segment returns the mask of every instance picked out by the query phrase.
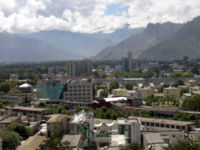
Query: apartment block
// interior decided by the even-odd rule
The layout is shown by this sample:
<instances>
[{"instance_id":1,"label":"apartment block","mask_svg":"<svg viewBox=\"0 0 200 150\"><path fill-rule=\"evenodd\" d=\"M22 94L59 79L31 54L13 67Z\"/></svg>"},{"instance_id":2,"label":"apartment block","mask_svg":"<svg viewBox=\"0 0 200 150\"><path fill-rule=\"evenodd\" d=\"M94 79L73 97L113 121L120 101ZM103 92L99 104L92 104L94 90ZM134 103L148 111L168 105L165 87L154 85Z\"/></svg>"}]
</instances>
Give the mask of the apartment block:
<instances>
[{"instance_id":1,"label":"apartment block","mask_svg":"<svg viewBox=\"0 0 200 150\"><path fill-rule=\"evenodd\" d=\"M180 89L178 88L170 87L168 88L164 88L164 94L167 96L173 96L175 98L180 98L181 94L180 93Z\"/></svg>"},{"instance_id":2,"label":"apartment block","mask_svg":"<svg viewBox=\"0 0 200 150\"><path fill-rule=\"evenodd\" d=\"M67 72L68 76L74 77L75 76L79 76L84 73L86 73L90 74L91 72L92 64L91 60L87 59L83 59L85 60L71 60L67 61Z\"/></svg>"},{"instance_id":3,"label":"apartment block","mask_svg":"<svg viewBox=\"0 0 200 150\"><path fill-rule=\"evenodd\" d=\"M72 80L74 81L69 81L67 84L67 89L64 93L64 100L66 101L83 102L91 102L93 99L93 87L91 82L88 82L84 80Z\"/></svg>"}]
</instances>

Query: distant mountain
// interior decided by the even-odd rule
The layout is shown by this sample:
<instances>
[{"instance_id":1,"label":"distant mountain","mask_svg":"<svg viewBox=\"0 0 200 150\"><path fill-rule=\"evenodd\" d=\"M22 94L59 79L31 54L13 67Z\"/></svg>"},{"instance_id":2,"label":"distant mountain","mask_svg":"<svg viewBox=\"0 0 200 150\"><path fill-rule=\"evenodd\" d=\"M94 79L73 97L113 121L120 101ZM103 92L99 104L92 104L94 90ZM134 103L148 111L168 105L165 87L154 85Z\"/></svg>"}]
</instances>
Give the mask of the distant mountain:
<instances>
[{"instance_id":1,"label":"distant mountain","mask_svg":"<svg viewBox=\"0 0 200 150\"><path fill-rule=\"evenodd\" d=\"M133 56L134 58L138 58L140 55L153 46L164 40L165 40L171 36L173 34L179 30L182 25L180 24L176 24L168 22L167 23L161 24L149 24L145 30L141 33L134 35L125 40L120 42L120 43L115 46L108 47L104 49L98 54L94 57L93 58L93 59L100 60L109 60L120 59L128 54L126 53L131 50L133 52Z\"/></svg>"},{"instance_id":2,"label":"distant mountain","mask_svg":"<svg viewBox=\"0 0 200 150\"><path fill-rule=\"evenodd\" d=\"M76 53L79 59L80 55L82 57L89 57L97 54L99 51L108 46L114 45L119 42L127 38L133 34L135 34L139 33L143 31L143 28L133 29L129 29L126 25L123 29L119 29L112 33L106 34L99 32L101 33L88 34L80 33L76 33L72 32L55 30L47 31L43 31L35 33L27 34L22 34L18 36L20 36L31 39L36 40L34 39L39 40L50 44L57 49L60 49L66 52L64 55L67 55L67 52Z\"/></svg>"},{"instance_id":3,"label":"distant mountain","mask_svg":"<svg viewBox=\"0 0 200 150\"><path fill-rule=\"evenodd\" d=\"M181 59L185 56L187 56L191 58L200 58L200 17L198 17L193 20L183 25L178 32L175 33L166 40L163 41L155 45L140 55L140 58L145 59Z\"/></svg>"},{"instance_id":4,"label":"distant mountain","mask_svg":"<svg viewBox=\"0 0 200 150\"><path fill-rule=\"evenodd\" d=\"M143 31L143 28L135 29L129 29L127 25L123 29L119 29L112 33L106 34L102 33L88 34L54 30L50 31L43 31L35 33L20 34L16 34L0 33L0 62L21 61L47 61L58 60L75 59L80 58L89 57L98 53L102 49L108 46L114 45L118 42L127 38L133 34L139 33Z\"/></svg>"},{"instance_id":5,"label":"distant mountain","mask_svg":"<svg viewBox=\"0 0 200 150\"><path fill-rule=\"evenodd\" d=\"M63 51L59 50L57 52L56 48L55 48L48 44L40 41L38 40L31 40L21 37L15 35L11 35L6 33L0 33L0 62L10 62L21 61L19 62L26 61L39 61L44 60L42 61L54 60L58 60L58 58L62 60L67 58L63 56L58 53L63 53ZM71 53L70 53L70 55L75 55Z\"/></svg>"}]
</instances>

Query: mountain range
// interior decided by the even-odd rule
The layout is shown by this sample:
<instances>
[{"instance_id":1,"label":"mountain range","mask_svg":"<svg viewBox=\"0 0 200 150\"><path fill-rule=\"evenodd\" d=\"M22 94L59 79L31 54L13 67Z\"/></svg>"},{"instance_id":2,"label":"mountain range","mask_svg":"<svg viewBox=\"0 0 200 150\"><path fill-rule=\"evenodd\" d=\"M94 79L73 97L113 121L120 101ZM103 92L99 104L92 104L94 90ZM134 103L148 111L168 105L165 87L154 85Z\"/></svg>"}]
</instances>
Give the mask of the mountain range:
<instances>
[{"instance_id":1,"label":"mountain range","mask_svg":"<svg viewBox=\"0 0 200 150\"><path fill-rule=\"evenodd\" d=\"M91 58L95 60L119 60L123 57L126 56L128 51L132 51L134 59L149 59L153 60L176 59L180 59L186 56L193 58L200 58L200 17L198 17L184 24L177 24L169 22L161 24L148 24L146 28L130 29L128 25L121 29L119 29L112 33L95 33L91 34L81 33L77 33L66 31L53 30L49 31L42 31L34 33L14 34L4 33L0 33L0 62L46 61L62 60L84 58Z\"/></svg>"},{"instance_id":2,"label":"mountain range","mask_svg":"<svg viewBox=\"0 0 200 150\"><path fill-rule=\"evenodd\" d=\"M49 31L44 31L33 33L14 34L4 33L0 33L0 60L1 62L36 61L51 61L60 60L73 59L89 57L96 54L101 50L107 46L114 45L120 41L125 39L134 34L142 32L144 28L133 29L129 29L127 24L124 28L116 30L115 32L107 34L101 33L87 34L81 33L77 33L66 31L53 30Z\"/></svg>"},{"instance_id":3,"label":"mountain range","mask_svg":"<svg viewBox=\"0 0 200 150\"><path fill-rule=\"evenodd\" d=\"M176 24L169 22L162 24L149 24L146 29L142 32L138 34L132 36L122 41L116 45L108 47L104 49L99 53L92 59L101 60L111 60L120 59L125 56L126 56L128 51L132 51L134 59L141 59L160 60L167 59L165 60L174 59L181 59L185 56L192 58L200 58L200 16L191 21L184 24Z\"/></svg>"}]
</instances>

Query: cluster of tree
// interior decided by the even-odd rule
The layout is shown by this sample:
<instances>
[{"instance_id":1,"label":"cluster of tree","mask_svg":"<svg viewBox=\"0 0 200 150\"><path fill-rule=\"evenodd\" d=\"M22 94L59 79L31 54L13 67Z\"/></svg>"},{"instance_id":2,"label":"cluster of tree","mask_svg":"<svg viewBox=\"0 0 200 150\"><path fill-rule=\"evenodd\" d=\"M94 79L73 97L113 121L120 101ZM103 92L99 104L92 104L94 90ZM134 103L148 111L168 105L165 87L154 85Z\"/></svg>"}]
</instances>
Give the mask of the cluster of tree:
<instances>
[{"instance_id":1,"label":"cluster of tree","mask_svg":"<svg viewBox=\"0 0 200 150\"><path fill-rule=\"evenodd\" d=\"M194 74L191 72L184 72L186 73L180 72L173 72L169 74L169 77L172 78L190 78L194 77Z\"/></svg>"},{"instance_id":2,"label":"cluster of tree","mask_svg":"<svg viewBox=\"0 0 200 150\"><path fill-rule=\"evenodd\" d=\"M200 144L187 139L185 140L179 141L175 144L170 146L169 147L164 149L165 150L200 150Z\"/></svg>"},{"instance_id":3,"label":"cluster of tree","mask_svg":"<svg viewBox=\"0 0 200 150\"><path fill-rule=\"evenodd\" d=\"M200 95L198 94L197 94L192 97L187 97L183 99L182 105L182 109L187 110L200 111Z\"/></svg>"},{"instance_id":4,"label":"cluster of tree","mask_svg":"<svg viewBox=\"0 0 200 150\"><path fill-rule=\"evenodd\" d=\"M14 150L19 144L21 140L25 140L26 139L30 136L30 131L31 133L30 129L26 128L24 124L16 123L15 123L8 125L4 130L0 132L0 137L2 138L3 142L3 149L8 150Z\"/></svg>"},{"instance_id":5,"label":"cluster of tree","mask_svg":"<svg viewBox=\"0 0 200 150\"><path fill-rule=\"evenodd\" d=\"M119 82L115 81L111 81L113 82L110 82L109 87L109 93L111 93L113 89L118 89L119 87Z\"/></svg>"},{"instance_id":6,"label":"cluster of tree","mask_svg":"<svg viewBox=\"0 0 200 150\"><path fill-rule=\"evenodd\" d=\"M150 96L146 98L144 98L145 104L149 106L154 106L165 105L170 106L168 105L174 106L178 106L179 104L178 100L171 96L166 96L162 98L159 98L152 95L153 96Z\"/></svg>"},{"instance_id":7,"label":"cluster of tree","mask_svg":"<svg viewBox=\"0 0 200 150\"><path fill-rule=\"evenodd\" d=\"M115 74L115 77L119 77L120 79L120 77L131 78L150 78L155 77L153 76L157 73L153 70L151 69L149 70L148 70L144 72L140 71L142 70L131 72L120 72L119 74Z\"/></svg>"},{"instance_id":8,"label":"cluster of tree","mask_svg":"<svg viewBox=\"0 0 200 150\"><path fill-rule=\"evenodd\" d=\"M68 134L68 131L66 130L61 126L62 127L56 128L54 129L53 133L49 134L48 135L49 138L48 139L45 144L41 145L40 148L42 150L71 150L70 146L69 148L70 144L68 141L67 141L63 143L62 144L61 140L63 136L63 135Z\"/></svg>"},{"instance_id":9,"label":"cluster of tree","mask_svg":"<svg viewBox=\"0 0 200 150\"><path fill-rule=\"evenodd\" d=\"M174 115L172 119L174 120L183 121L196 121L197 118L195 114L190 114L176 113L178 114Z\"/></svg>"},{"instance_id":10,"label":"cluster of tree","mask_svg":"<svg viewBox=\"0 0 200 150\"><path fill-rule=\"evenodd\" d=\"M36 83L37 81L37 80L41 79L41 74L47 74L48 72L48 68L57 66L56 67L56 70L59 72L66 72L66 64L63 60L63 62L52 62L34 63L23 63L4 65L0 65L0 80L7 80L9 79L11 74L17 74L19 79L26 79L32 81L32 83Z\"/></svg>"},{"instance_id":11,"label":"cluster of tree","mask_svg":"<svg viewBox=\"0 0 200 150\"><path fill-rule=\"evenodd\" d=\"M12 104L12 102L7 100L0 100L0 107L1 109L6 107L7 106L13 105Z\"/></svg>"}]
</instances>

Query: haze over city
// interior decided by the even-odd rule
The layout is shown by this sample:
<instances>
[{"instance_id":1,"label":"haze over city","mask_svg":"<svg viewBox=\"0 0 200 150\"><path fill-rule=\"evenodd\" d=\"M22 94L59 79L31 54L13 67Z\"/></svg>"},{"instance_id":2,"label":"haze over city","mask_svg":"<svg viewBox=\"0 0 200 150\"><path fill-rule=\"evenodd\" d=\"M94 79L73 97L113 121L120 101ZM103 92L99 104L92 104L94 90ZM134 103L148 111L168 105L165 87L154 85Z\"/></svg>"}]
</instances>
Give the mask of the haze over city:
<instances>
[{"instance_id":1,"label":"haze over city","mask_svg":"<svg viewBox=\"0 0 200 150\"><path fill-rule=\"evenodd\" d=\"M200 0L64 0L0 0L0 150L200 150Z\"/></svg>"}]
</instances>

